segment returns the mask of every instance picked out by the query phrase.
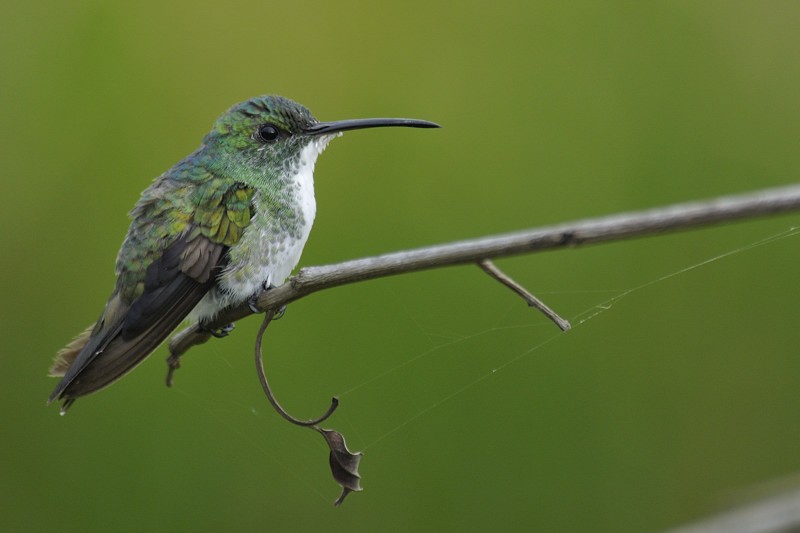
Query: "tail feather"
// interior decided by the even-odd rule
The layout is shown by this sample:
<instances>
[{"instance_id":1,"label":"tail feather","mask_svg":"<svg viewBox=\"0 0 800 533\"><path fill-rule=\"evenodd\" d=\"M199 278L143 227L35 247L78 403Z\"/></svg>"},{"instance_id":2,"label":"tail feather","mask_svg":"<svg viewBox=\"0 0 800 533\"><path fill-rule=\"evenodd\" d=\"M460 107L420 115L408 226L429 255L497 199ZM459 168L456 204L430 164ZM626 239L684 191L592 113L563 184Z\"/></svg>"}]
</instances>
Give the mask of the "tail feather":
<instances>
[{"instance_id":1,"label":"tail feather","mask_svg":"<svg viewBox=\"0 0 800 533\"><path fill-rule=\"evenodd\" d=\"M185 275L180 275L170 284L168 294L160 300L155 320L148 312L138 314L129 312L114 324L99 331L89 329L59 353L53 370L59 370L67 362L69 367L48 401L63 400L62 413L78 398L106 387L133 369L163 342L205 295L214 279L202 284ZM130 317L138 318L133 327L146 320L148 324L145 329L125 328Z\"/></svg>"},{"instance_id":2,"label":"tail feather","mask_svg":"<svg viewBox=\"0 0 800 533\"><path fill-rule=\"evenodd\" d=\"M95 324L92 324L82 332L75 337L72 341L63 348L58 351L48 374L51 377L63 377L68 369L82 350L89 340Z\"/></svg>"},{"instance_id":3,"label":"tail feather","mask_svg":"<svg viewBox=\"0 0 800 533\"><path fill-rule=\"evenodd\" d=\"M143 280L143 291L131 303L124 297L126 293L119 288L113 294L97 324L87 329L58 353L49 374L63 377L47 401L63 400L62 413L78 398L96 391L112 383L130 371L159 346L202 299L214 284L227 259L225 245L211 241L205 237L198 237L190 242L182 237L160 251L161 255L148 265ZM185 259L184 252L198 247L204 253ZM204 267L195 273L194 264L202 259ZM185 270L191 270L193 275L187 274Z\"/></svg>"}]
</instances>

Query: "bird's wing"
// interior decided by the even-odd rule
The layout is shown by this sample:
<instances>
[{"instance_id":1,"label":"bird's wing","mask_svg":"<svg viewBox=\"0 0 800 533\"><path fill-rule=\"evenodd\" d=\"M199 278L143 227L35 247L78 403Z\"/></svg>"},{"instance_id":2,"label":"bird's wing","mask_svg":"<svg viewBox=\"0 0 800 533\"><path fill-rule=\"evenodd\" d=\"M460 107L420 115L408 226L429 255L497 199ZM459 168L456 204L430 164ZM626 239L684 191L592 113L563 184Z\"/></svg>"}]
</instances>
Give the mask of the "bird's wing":
<instances>
[{"instance_id":1,"label":"bird's wing","mask_svg":"<svg viewBox=\"0 0 800 533\"><path fill-rule=\"evenodd\" d=\"M227 259L227 249L237 242L250 221L252 190L236 184L229 184L209 176L205 181L184 186L171 183L168 190L157 182L146 191L132 214L134 220L119 255L117 264L118 276L116 289L99 320L81 347L81 337L70 345L73 361L57 360L55 366L66 367L62 380L51 395L50 400L63 399L65 409L76 398L98 390L118 379L133 368L155 349L180 323L200 301L214 284Z\"/></svg>"}]
</instances>

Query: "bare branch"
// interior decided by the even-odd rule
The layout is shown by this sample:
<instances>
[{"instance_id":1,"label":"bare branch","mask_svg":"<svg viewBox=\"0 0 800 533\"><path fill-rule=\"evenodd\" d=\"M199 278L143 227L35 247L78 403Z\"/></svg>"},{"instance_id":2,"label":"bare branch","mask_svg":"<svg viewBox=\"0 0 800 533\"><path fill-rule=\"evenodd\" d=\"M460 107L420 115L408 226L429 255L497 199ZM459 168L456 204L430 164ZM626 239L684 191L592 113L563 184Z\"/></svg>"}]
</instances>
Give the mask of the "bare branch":
<instances>
[{"instance_id":1,"label":"bare branch","mask_svg":"<svg viewBox=\"0 0 800 533\"><path fill-rule=\"evenodd\" d=\"M488 274L495 279L506 286L519 295L527 302L529 306L537 309L551 320L563 331L568 331L571 327L570 323L559 315L526 289L511 278L501 270L490 260L483 260L478 262L478 266Z\"/></svg>"},{"instance_id":2,"label":"bare branch","mask_svg":"<svg viewBox=\"0 0 800 533\"><path fill-rule=\"evenodd\" d=\"M705 226L717 223L791 211L800 209L800 184L734 196L727 196L705 201L679 204L643 211L612 215L512 233L450 243L349 261L331 265L304 268L282 285L261 294L256 302L262 310L275 309L317 291L375 278L452 265L474 263L487 259L616 240ZM195 325L176 334L170 342L171 361L177 365L178 357L197 343L208 340L208 336ZM254 313L247 304L224 312L205 327L215 329Z\"/></svg>"},{"instance_id":3,"label":"bare branch","mask_svg":"<svg viewBox=\"0 0 800 533\"><path fill-rule=\"evenodd\" d=\"M773 494L768 495L754 501L745 502L719 514L701 520L669 531L669 533L795 533L800 530L800 489L792 487Z\"/></svg>"}]
</instances>

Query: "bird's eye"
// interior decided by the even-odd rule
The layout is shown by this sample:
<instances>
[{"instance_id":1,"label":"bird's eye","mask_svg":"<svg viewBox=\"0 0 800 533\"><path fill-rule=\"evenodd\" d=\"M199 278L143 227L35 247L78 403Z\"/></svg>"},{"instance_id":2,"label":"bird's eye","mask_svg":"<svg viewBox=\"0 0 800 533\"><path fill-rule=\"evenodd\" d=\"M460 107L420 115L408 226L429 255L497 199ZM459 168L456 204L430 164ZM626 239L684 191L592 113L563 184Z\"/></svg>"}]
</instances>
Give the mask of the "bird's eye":
<instances>
[{"instance_id":1,"label":"bird's eye","mask_svg":"<svg viewBox=\"0 0 800 533\"><path fill-rule=\"evenodd\" d=\"M280 134L280 130L275 126L271 124L264 124L258 127L255 137L256 140L263 143L269 143L273 142L277 140Z\"/></svg>"}]
</instances>

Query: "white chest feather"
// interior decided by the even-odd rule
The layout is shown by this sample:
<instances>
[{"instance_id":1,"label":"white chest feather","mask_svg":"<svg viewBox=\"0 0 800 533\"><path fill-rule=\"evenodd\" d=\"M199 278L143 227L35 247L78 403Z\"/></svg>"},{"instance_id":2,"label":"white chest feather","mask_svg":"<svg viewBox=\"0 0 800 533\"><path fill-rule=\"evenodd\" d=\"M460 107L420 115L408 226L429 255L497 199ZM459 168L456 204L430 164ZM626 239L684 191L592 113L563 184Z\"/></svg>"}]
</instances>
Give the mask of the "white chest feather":
<instances>
[{"instance_id":1,"label":"white chest feather","mask_svg":"<svg viewBox=\"0 0 800 533\"><path fill-rule=\"evenodd\" d=\"M230 262L220 279L219 286L205 297L191 315L196 319L209 318L225 307L245 301L266 285L281 285L298 263L312 227L316 212L313 171L317 157L324 149L331 138L320 138L304 148L289 182L280 193L280 199L265 196L272 193L256 193L254 200L255 212L239 243L229 250Z\"/></svg>"}]
</instances>

